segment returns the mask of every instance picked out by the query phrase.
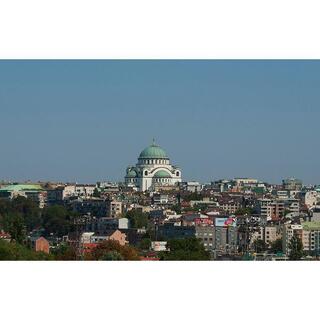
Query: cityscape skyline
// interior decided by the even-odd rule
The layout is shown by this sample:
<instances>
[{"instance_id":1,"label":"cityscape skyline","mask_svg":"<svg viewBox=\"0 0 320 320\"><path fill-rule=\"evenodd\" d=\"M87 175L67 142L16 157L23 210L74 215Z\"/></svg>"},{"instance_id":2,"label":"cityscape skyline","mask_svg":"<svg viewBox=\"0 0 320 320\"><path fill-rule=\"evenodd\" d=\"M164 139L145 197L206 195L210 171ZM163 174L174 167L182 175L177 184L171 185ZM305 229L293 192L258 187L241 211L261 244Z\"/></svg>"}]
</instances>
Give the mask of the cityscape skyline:
<instances>
[{"instance_id":1,"label":"cityscape skyline","mask_svg":"<svg viewBox=\"0 0 320 320\"><path fill-rule=\"evenodd\" d=\"M128 174L128 170L131 170L136 167L131 164L127 168L127 172L123 175L124 177L117 180L100 179L95 181L63 180L40 180L42 179L36 180L28 179L24 180L20 180L0 179L0 182L5 183L14 184L18 184L21 182L29 184L32 183L60 183L85 185L89 185L95 183L119 183L128 184L132 186L134 185L127 178ZM268 183L272 185L278 185L282 184L286 180L299 180L303 185L308 186L317 186L317 183L313 184L306 184L298 177L294 176L282 177L279 181L275 182L271 182L267 180L256 179L256 177L248 176L223 177L206 181L202 181L194 179L184 179L184 173L181 173L180 178L180 183L188 181L192 182L196 182L204 185L219 181L233 181L241 179L250 180L256 180L262 183ZM141 153L153 146L159 147L164 152L167 152L155 143L155 139L153 137L152 142L147 148L143 149ZM141 154L137 160L137 166L140 162ZM161 165L151 166L157 168L155 167L161 168ZM172 167L180 170L180 167L176 167ZM167 159L170 161L170 158Z\"/></svg>"},{"instance_id":2,"label":"cityscape skyline","mask_svg":"<svg viewBox=\"0 0 320 320\"><path fill-rule=\"evenodd\" d=\"M320 61L95 61L2 61L0 63L0 79L1 129L5 138L1 139L1 166L0 179L13 181L40 180L92 182L104 180L123 181L123 172L128 164L134 165L139 152L155 138L157 143L166 149L169 155L183 170L183 179L207 182L223 178L251 177L277 184L287 177L296 177L303 180L305 184L317 184L320 180L317 161L319 153L316 143L317 120L320 113L318 105L320 94L317 88L320 78Z\"/></svg>"},{"instance_id":3,"label":"cityscape skyline","mask_svg":"<svg viewBox=\"0 0 320 320\"><path fill-rule=\"evenodd\" d=\"M163 319L168 314L179 317L204 319L213 314L213 308L202 306L207 295L218 307L214 309L215 316L241 317L244 306L250 305L250 320L261 313L263 318L313 317L318 282L316 262L320 262L320 181L318 135L320 112L320 62L317 40L320 2L203 1L199 2L101 1L48 1L1 1L0 123L0 263L3 276L1 314L6 318L59 319L63 316L82 319L98 318L106 313L106 306L111 306L111 316L119 316ZM297 308L291 304L295 301L310 308ZM182 306L192 297L192 305ZM85 308L78 305L83 299ZM164 303L168 296L172 303Z\"/></svg>"}]
</instances>

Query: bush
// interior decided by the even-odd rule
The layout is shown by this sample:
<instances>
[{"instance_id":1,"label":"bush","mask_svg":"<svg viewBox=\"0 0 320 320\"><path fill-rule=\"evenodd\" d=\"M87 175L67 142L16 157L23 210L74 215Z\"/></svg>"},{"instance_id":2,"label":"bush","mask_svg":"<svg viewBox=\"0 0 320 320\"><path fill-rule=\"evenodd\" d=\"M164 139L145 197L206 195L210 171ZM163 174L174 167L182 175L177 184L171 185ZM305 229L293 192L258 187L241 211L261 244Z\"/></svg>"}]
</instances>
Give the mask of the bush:
<instances>
[{"instance_id":1,"label":"bush","mask_svg":"<svg viewBox=\"0 0 320 320\"><path fill-rule=\"evenodd\" d=\"M37 261L46 260L53 260L53 256L42 252L36 252L32 250L27 248L24 246L17 243L10 243L3 240L0 240L0 260L9 261L27 261L34 260L32 261L39 260Z\"/></svg>"},{"instance_id":2,"label":"bush","mask_svg":"<svg viewBox=\"0 0 320 320\"><path fill-rule=\"evenodd\" d=\"M112 240L108 240L101 243L89 253L86 254L85 257L86 260L93 260L97 261L106 260L112 260L109 258L113 258L115 257L120 258L121 255L122 260L127 260L125 261L134 260L139 260L139 256L137 251L134 248L127 245L123 246L117 241Z\"/></svg>"},{"instance_id":3,"label":"bush","mask_svg":"<svg viewBox=\"0 0 320 320\"><path fill-rule=\"evenodd\" d=\"M203 245L199 239L195 238L187 238L183 239L177 239L169 240L167 246L170 251L162 254L162 260L168 260L177 261L181 260L186 261L205 261L210 260L210 254L205 249Z\"/></svg>"}]
</instances>

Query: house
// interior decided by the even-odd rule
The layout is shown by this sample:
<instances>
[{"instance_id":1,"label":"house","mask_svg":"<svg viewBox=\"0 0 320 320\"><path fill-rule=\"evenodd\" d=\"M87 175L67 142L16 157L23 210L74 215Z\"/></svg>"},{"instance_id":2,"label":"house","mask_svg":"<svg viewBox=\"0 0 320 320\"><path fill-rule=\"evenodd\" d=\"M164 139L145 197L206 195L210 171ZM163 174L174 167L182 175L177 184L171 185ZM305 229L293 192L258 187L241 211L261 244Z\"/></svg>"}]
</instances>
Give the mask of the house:
<instances>
[{"instance_id":1,"label":"house","mask_svg":"<svg viewBox=\"0 0 320 320\"><path fill-rule=\"evenodd\" d=\"M38 252L43 252L49 254L50 252L50 245L48 241L43 237L39 237L35 242L35 251Z\"/></svg>"},{"instance_id":2,"label":"house","mask_svg":"<svg viewBox=\"0 0 320 320\"><path fill-rule=\"evenodd\" d=\"M81 239L81 241L84 246L88 244L97 244L105 241L112 240L117 241L123 246L127 244L128 242L126 239L127 237L125 233L120 231L121 230L106 230L102 233L93 233L87 232L82 234Z\"/></svg>"}]
</instances>

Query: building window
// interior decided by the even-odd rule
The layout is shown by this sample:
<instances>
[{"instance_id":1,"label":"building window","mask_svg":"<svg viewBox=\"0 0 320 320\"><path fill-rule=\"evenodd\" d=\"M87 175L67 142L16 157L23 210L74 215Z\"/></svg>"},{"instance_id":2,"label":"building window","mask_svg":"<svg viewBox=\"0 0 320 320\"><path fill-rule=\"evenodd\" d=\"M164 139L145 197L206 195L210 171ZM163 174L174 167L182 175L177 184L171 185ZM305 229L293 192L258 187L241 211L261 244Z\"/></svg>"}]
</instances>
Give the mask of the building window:
<instances>
[{"instance_id":1,"label":"building window","mask_svg":"<svg viewBox=\"0 0 320 320\"><path fill-rule=\"evenodd\" d=\"M149 175L148 174L148 171L145 171L145 176Z\"/></svg>"},{"instance_id":2,"label":"building window","mask_svg":"<svg viewBox=\"0 0 320 320\"><path fill-rule=\"evenodd\" d=\"M179 172L176 172L176 176L179 177Z\"/></svg>"}]
</instances>

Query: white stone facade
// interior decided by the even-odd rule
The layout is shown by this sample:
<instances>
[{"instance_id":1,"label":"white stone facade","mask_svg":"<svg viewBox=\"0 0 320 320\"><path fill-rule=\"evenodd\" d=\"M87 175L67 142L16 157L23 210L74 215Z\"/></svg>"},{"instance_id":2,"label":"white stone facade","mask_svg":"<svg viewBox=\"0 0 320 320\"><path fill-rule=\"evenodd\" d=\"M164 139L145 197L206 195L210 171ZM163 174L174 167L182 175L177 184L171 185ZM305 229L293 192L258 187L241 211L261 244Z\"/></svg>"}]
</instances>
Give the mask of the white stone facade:
<instances>
[{"instance_id":1,"label":"white stone facade","mask_svg":"<svg viewBox=\"0 0 320 320\"><path fill-rule=\"evenodd\" d=\"M172 186L177 184L182 181L181 175L181 171L179 167L171 165L170 160L163 149L153 143L153 144L142 151L138 159L138 163L134 166L128 166L126 173L125 182L128 186L133 185L137 187L139 191L152 191L153 187L161 185L166 186Z\"/></svg>"}]
</instances>

